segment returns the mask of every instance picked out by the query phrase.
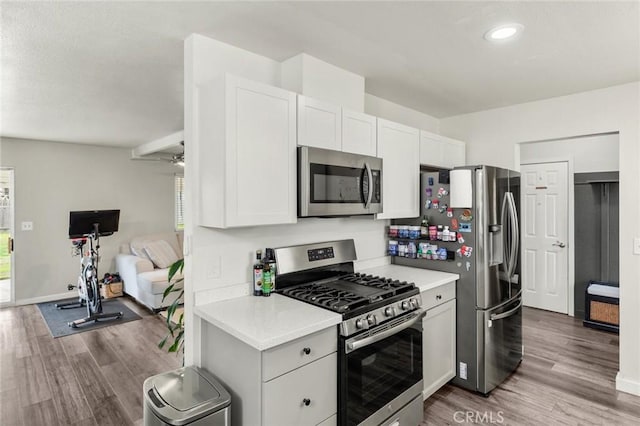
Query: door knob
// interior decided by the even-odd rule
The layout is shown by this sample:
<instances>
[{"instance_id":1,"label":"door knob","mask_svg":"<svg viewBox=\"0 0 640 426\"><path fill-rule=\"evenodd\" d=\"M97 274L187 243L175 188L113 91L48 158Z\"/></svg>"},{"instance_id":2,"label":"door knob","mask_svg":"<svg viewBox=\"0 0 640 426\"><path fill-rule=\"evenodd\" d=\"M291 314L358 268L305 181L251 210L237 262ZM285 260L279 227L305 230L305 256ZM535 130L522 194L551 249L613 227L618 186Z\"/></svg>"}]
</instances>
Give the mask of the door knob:
<instances>
[{"instance_id":1,"label":"door knob","mask_svg":"<svg viewBox=\"0 0 640 426\"><path fill-rule=\"evenodd\" d=\"M565 243L562 242L558 240L556 242L551 245L556 246L557 246L561 248L564 248L565 247Z\"/></svg>"}]
</instances>

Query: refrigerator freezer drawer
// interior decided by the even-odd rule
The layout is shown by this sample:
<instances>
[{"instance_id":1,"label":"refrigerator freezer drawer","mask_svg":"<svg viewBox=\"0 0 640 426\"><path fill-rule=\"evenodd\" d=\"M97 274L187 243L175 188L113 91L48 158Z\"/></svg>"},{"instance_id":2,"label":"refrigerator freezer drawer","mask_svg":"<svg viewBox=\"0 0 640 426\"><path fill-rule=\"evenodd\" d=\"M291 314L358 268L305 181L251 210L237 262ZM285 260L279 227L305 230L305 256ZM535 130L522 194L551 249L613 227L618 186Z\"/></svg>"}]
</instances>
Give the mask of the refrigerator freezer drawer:
<instances>
[{"instance_id":1,"label":"refrigerator freezer drawer","mask_svg":"<svg viewBox=\"0 0 640 426\"><path fill-rule=\"evenodd\" d=\"M478 341L478 391L485 394L489 392L505 380L518 366L523 357L522 332L522 299L519 295L510 302L493 309L477 311Z\"/></svg>"}]
</instances>

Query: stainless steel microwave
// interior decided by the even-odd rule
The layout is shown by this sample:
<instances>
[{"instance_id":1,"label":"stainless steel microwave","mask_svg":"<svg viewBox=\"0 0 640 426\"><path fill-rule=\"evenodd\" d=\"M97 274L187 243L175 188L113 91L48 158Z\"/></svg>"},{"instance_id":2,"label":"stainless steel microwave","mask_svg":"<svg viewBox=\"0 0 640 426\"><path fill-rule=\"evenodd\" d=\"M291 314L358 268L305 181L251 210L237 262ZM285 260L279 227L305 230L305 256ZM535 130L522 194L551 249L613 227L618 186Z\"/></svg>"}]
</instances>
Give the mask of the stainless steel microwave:
<instances>
[{"instance_id":1,"label":"stainless steel microwave","mask_svg":"<svg viewBox=\"0 0 640 426\"><path fill-rule=\"evenodd\" d=\"M298 147L298 217L328 217L372 214L382 212L382 159L368 156L310 147Z\"/></svg>"}]
</instances>

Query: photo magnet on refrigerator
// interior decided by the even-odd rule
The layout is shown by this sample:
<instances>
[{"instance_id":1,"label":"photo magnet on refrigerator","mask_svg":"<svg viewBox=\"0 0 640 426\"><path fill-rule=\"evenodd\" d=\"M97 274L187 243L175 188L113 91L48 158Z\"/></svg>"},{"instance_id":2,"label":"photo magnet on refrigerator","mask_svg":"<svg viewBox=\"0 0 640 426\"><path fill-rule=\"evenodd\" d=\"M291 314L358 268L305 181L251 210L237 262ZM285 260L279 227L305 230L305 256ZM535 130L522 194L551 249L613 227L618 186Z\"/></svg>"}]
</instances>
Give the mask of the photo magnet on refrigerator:
<instances>
[{"instance_id":1,"label":"photo magnet on refrigerator","mask_svg":"<svg viewBox=\"0 0 640 426\"><path fill-rule=\"evenodd\" d=\"M459 226L459 232L470 233L472 232L471 223L460 223Z\"/></svg>"}]
</instances>

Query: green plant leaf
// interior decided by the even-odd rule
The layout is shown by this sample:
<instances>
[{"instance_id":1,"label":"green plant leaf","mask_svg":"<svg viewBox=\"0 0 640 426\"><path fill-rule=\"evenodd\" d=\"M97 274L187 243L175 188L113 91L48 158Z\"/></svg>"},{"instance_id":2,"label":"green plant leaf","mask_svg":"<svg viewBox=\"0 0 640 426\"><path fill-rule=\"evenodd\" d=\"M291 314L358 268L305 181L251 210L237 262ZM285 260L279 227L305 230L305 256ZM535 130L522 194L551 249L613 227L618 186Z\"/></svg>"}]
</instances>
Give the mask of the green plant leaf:
<instances>
[{"instance_id":1,"label":"green plant leaf","mask_svg":"<svg viewBox=\"0 0 640 426\"><path fill-rule=\"evenodd\" d=\"M158 346L161 350L165 345L166 343L169 336L170 335L167 335L158 343Z\"/></svg>"},{"instance_id":2,"label":"green plant leaf","mask_svg":"<svg viewBox=\"0 0 640 426\"><path fill-rule=\"evenodd\" d=\"M168 341L172 338L172 343L168 349L168 352L178 352L182 349L184 341L184 313L181 314L176 324L171 321L177 309L180 305L180 300L184 295L184 288L176 288L176 285L184 281L183 277L174 280L176 274L183 272L184 264L184 259L180 259L169 266L168 279L169 285L163 293L162 303L172 292L180 292L173 302L167 308L166 314L167 314L166 322L168 333L162 341L157 345L162 349Z\"/></svg>"}]
</instances>

